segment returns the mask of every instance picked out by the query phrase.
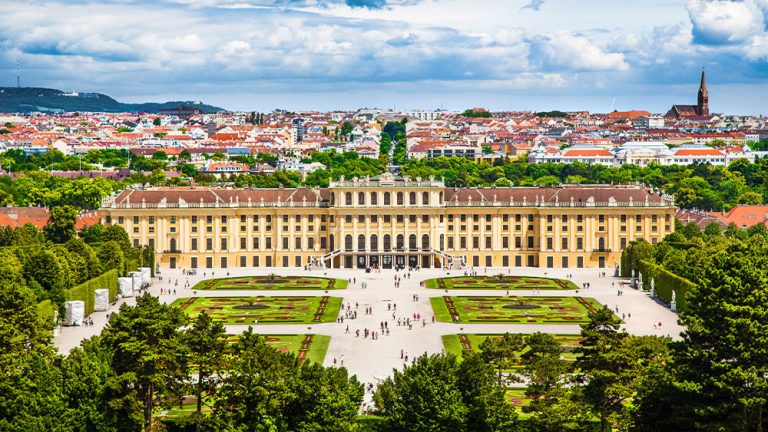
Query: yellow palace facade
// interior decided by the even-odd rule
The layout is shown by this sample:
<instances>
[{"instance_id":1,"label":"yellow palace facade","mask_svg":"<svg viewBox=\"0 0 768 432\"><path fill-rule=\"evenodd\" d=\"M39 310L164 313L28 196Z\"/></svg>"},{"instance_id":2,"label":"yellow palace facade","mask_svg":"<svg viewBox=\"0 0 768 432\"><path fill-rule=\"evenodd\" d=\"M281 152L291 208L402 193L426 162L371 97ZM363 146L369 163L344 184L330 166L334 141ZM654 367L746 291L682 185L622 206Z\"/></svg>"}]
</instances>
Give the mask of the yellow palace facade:
<instances>
[{"instance_id":1,"label":"yellow palace facade","mask_svg":"<svg viewBox=\"0 0 768 432\"><path fill-rule=\"evenodd\" d=\"M100 212L102 223L123 225L134 244L154 247L160 267L182 268L280 267L381 268L408 267L536 267L549 268L614 267L620 260L621 251L633 240L642 238L654 244L673 231L675 205L671 198L637 186L573 185L554 187L481 188L447 188L440 180L400 177L384 174L379 177L334 181L327 188L249 189L182 187L126 190L105 201Z\"/></svg>"}]
</instances>

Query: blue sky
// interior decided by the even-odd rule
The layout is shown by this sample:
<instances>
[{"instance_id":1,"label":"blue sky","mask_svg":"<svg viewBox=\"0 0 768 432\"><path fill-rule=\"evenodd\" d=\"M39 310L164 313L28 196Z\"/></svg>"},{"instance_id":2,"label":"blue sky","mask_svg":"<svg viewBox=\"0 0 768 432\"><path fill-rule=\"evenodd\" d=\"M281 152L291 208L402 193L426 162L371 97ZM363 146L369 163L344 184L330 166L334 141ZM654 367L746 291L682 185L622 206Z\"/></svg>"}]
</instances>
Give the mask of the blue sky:
<instances>
[{"instance_id":1,"label":"blue sky","mask_svg":"<svg viewBox=\"0 0 768 432\"><path fill-rule=\"evenodd\" d=\"M673 103L694 103L701 67L707 68L712 110L719 112L768 115L768 0L482 0L4 0L0 42L0 85L15 85L16 59L22 63L22 85L107 93L122 101L201 100L230 109L268 111L275 108L329 110L374 107L463 109L475 105L498 110L584 109L597 112L640 108L662 113Z\"/></svg>"}]
</instances>

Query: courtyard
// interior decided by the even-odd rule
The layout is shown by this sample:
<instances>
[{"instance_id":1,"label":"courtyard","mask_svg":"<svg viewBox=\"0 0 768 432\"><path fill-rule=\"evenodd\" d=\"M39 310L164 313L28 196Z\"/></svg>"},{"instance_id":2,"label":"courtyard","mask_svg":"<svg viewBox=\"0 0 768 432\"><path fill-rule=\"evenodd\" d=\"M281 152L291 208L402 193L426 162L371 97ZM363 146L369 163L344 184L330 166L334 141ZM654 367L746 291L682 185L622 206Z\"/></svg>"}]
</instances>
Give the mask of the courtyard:
<instances>
[{"instance_id":1,"label":"courtyard","mask_svg":"<svg viewBox=\"0 0 768 432\"><path fill-rule=\"evenodd\" d=\"M180 308L193 320L200 314L204 312L211 316L214 320L233 325L268 324L272 323L289 324L299 324L326 323L335 321L341 306L341 298L325 296L294 297L282 296L259 296L257 297L196 297L180 298L173 301L172 305Z\"/></svg>"},{"instance_id":2,"label":"courtyard","mask_svg":"<svg viewBox=\"0 0 768 432\"><path fill-rule=\"evenodd\" d=\"M588 322L588 313L604 307L593 298L575 297L521 296L500 297L474 296L444 296L430 298L435 315L438 320L444 322L473 323L505 323L528 324L580 324Z\"/></svg>"},{"instance_id":3,"label":"courtyard","mask_svg":"<svg viewBox=\"0 0 768 432\"><path fill-rule=\"evenodd\" d=\"M423 269L409 273L392 270L367 273L362 270L344 269L308 270L289 268L230 268L225 271L216 268L216 275L231 274L231 278L265 278L274 273L282 279L286 277L352 280L346 289L332 292L339 297L330 297L321 289L298 291L287 289L215 289L194 293L194 288L179 288L172 294L177 278L179 287L195 287L211 278L211 273L188 275L177 269L162 269L160 277L154 278L149 292L160 297L160 301L178 305L189 302L184 311L195 317L203 308L223 320L228 334L238 334L251 324L256 332L274 337L289 337L284 341L273 341L292 352L298 345L297 338L308 333L315 335L309 351L316 350L314 338L321 335L330 337L323 360L321 350L305 355L311 359L316 356L325 366L342 363L363 382L374 383L391 374L393 369L402 369L405 363L400 356L401 350L411 356L449 351L443 344L443 336L451 336L458 341L456 334L476 335L541 332L562 335L579 335L579 320L554 321L541 320L537 322L496 320L464 322L452 322L445 306L443 292L423 286L423 282L432 279L457 277L461 272L436 269ZM571 282L578 286L588 282L593 288L579 291L595 306L605 305L612 309L619 308L619 317L625 312L630 315L621 326L634 335L669 335L676 339L682 329L677 325L675 313L649 298L648 293L627 288L621 297L612 285L621 279L599 276L599 269L547 269L547 276ZM91 315L95 325L91 327L65 327L57 329L56 346L63 353L79 345L82 340L99 334L107 321L107 313L115 313L119 304L106 312L96 312ZM502 271L522 279L542 279L544 272L535 268L490 269L486 271L490 278ZM498 288L465 288L451 288L451 295L505 298ZM543 292L567 298L577 295L570 290L546 291L540 284L535 290L519 288L513 292L524 298L544 298ZM390 332L375 340L354 335L356 330L379 329L381 322L388 322ZM418 324L411 329L396 324L397 319L412 317L415 312L427 318L426 325ZM359 312L357 318L336 323L341 302ZM250 299L268 307L260 309L231 309L238 304L248 304L242 299ZM432 323L433 308L431 298L435 299L446 321ZM313 319L324 296L329 299L320 322ZM587 312L572 299L577 310L568 312L570 316L585 317ZM135 298L124 298L119 303L134 304ZM549 308L537 308L529 311L529 315L539 313ZM520 313L520 310L501 309L502 313ZM397 305L396 317L387 307ZM469 338L473 349L481 342ZM395 277L400 278L399 288L394 286ZM276 297L257 297L266 292ZM281 299L270 307L268 300ZM365 308L373 311L365 315ZM274 313L276 320L267 316Z\"/></svg>"}]
</instances>

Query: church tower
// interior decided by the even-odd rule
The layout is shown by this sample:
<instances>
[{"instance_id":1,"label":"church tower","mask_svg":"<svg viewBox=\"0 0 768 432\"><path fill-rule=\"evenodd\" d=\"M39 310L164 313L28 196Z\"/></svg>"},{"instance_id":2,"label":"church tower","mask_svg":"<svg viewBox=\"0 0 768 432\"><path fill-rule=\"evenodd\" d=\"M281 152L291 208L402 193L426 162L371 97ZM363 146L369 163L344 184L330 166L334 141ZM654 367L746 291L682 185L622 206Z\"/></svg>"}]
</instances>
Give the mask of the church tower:
<instances>
[{"instance_id":1,"label":"church tower","mask_svg":"<svg viewBox=\"0 0 768 432\"><path fill-rule=\"evenodd\" d=\"M706 85L705 72L703 68L702 70L701 79L700 83L700 87L698 92L697 113L700 116L709 116L709 105L708 90Z\"/></svg>"}]
</instances>

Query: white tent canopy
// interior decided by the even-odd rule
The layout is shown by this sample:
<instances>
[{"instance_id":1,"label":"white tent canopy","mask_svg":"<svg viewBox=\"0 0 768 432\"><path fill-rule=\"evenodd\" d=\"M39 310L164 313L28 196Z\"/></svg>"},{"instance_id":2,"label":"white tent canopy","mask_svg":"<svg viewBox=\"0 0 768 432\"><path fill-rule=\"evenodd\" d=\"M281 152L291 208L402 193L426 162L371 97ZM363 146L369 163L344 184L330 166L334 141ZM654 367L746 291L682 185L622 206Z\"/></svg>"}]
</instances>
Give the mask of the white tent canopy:
<instances>
[{"instance_id":1,"label":"white tent canopy","mask_svg":"<svg viewBox=\"0 0 768 432\"><path fill-rule=\"evenodd\" d=\"M131 277L122 277L118 279L120 295L123 297L133 297L133 281Z\"/></svg>"},{"instance_id":2,"label":"white tent canopy","mask_svg":"<svg viewBox=\"0 0 768 432\"><path fill-rule=\"evenodd\" d=\"M94 291L95 298L94 301L94 311L107 311L109 307L109 289L98 289Z\"/></svg>"},{"instance_id":3,"label":"white tent canopy","mask_svg":"<svg viewBox=\"0 0 768 432\"><path fill-rule=\"evenodd\" d=\"M81 326L85 315L85 303L82 301L69 301L65 303L65 310L64 325L73 326Z\"/></svg>"},{"instance_id":4,"label":"white tent canopy","mask_svg":"<svg viewBox=\"0 0 768 432\"><path fill-rule=\"evenodd\" d=\"M128 273L132 277L133 285L133 290L136 292L140 291L142 287L142 277L140 272L136 271Z\"/></svg>"},{"instance_id":5,"label":"white tent canopy","mask_svg":"<svg viewBox=\"0 0 768 432\"><path fill-rule=\"evenodd\" d=\"M143 284L148 285L150 284L151 280L151 269L148 267L142 267L138 268L139 273L140 272L142 276L142 280Z\"/></svg>"}]
</instances>

